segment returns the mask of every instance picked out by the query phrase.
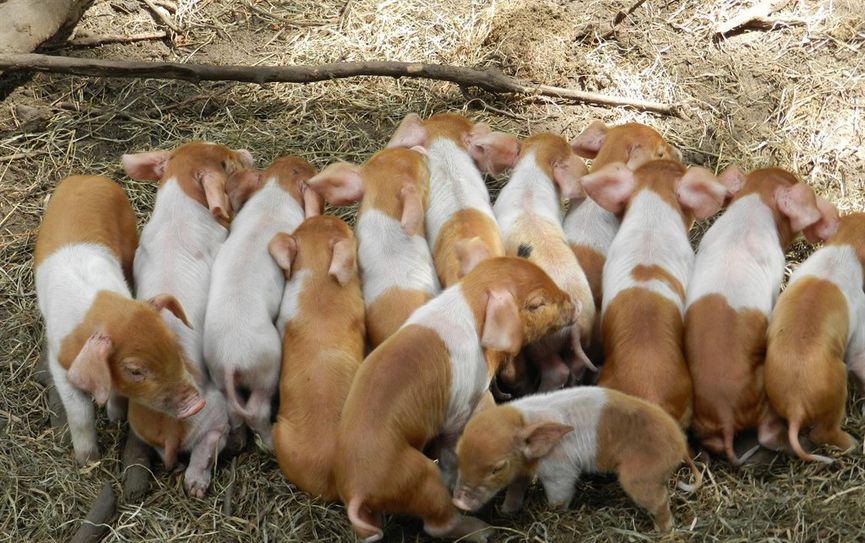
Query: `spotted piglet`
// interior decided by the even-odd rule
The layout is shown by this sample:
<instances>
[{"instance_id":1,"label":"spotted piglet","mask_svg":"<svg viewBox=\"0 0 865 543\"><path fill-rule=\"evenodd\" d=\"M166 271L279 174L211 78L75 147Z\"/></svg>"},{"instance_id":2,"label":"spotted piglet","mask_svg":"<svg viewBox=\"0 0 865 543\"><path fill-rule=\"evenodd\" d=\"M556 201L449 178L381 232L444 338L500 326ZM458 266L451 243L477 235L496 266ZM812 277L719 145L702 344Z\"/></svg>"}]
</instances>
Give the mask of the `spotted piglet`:
<instances>
[{"instance_id":1,"label":"spotted piglet","mask_svg":"<svg viewBox=\"0 0 865 543\"><path fill-rule=\"evenodd\" d=\"M184 357L176 338L158 315L164 309L185 320L183 308L172 295L161 293L143 301L131 300L132 263L137 244L136 218L130 203L120 186L105 177L75 176L63 180L53 193L38 232L34 258L36 290L39 308L45 321L47 358L54 385L65 408L76 459L80 464L99 459L95 428L95 415L91 397L100 405L109 404L109 418L116 419L123 417L123 399L129 398L159 412L179 418L192 417L204 407L204 402L184 362Z\"/></svg>"},{"instance_id":2,"label":"spotted piglet","mask_svg":"<svg viewBox=\"0 0 865 543\"><path fill-rule=\"evenodd\" d=\"M273 427L274 449L280 468L288 480L307 493L329 500L337 499L333 469L335 459L337 432L341 411L353 379L364 355L364 309L356 261L356 240L348 226L336 217L321 216L307 219L291 234L279 233L270 241L269 250L289 278L281 304L278 325L284 333L282 366L279 385L280 411Z\"/></svg>"},{"instance_id":3,"label":"spotted piglet","mask_svg":"<svg viewBox=\"0 0 865 543\"><path fill-rule=\"evenodd\" d=\"M231 175L253 167L252 156L246 150L232 150L220 145L192 141L172 151L159 151L123 155L122 162L128 175L136 179L160 180L152 216L142 231L141 242L135 256L134 271L137 298L148 298L159 292L168 292L176 297L186 311L186 322L164 313L163 318L179 339L185 355L207 402L205 408L194 416L180 421L151 410L139 403L131 402L129 408L130 427L145 442L156 448L167 467L174 466L178 451L191 451L191 458L184 475L184 486L191 496L202 497L209 486L215 455L224 447L228 431L228 416L224 395L208 377L203 358L203 337L205 314L213 262L228 233L226 227L232 216L231 200L238 201L237 194L245 190L242 184L235 184Z\"/></svg>"},{"instance_id":4,"label":"spotted piglet","mask_svg":"<svg viewBox=\"0 0 865 543\"><path fill-rule=\"evenodd\" d=\"M536 474L545 491L549 505L558 508L567 508L575 493L575 486L582 473L615 473L623 489L636 503L651 514L657 530L667 533L673 528L666 483L684 460L696 476L696 483L690 486L679 481L677 486L690 492L700 485L701 476L689 456L684 434L671 417L655 405L616 391L597 387L579 387L545 394L535 395L484 410L470 420L457 446L459 475L453 501L462 510L477 511L502 489L508 487L502 512L509 514L518 511L522 506L529 483Z\"/></svg>"},{"instance_id":5,"label":"spotted piglet","mask_svg":"<svg viewBox=\"0 0 865 543\"><path fill-rule=\"evenodd\" d=\"M806 453L799 443L799 430L810 428L809 438L817 445L827 445L846 451L855 446L857 440L841 429L847 396L846 375L849 368L861 390L865 391L865 282L865 213L853 213L841 217L837 232L824 247L814 253L796 270L774 308L769 326L765 371L766 390L771 406L788 422L788 441L794 452L803 460L832 463L832 459L826 456Z\"/></svg>"},{"instance_id":6,"label":"spotted piglet","mask_svg":"<svg viewBox=\"0 0 865 543\"><path fill-rule=\"evenodd\" d=\"M425 121L413 113L405 117L390 140L388 147L424 146L427 150L430 173L430 195L425 218L427 239L441 285L446 288L454 284L483 258L505 255L503 245L490 203L489 194L480 171L498 174L512 166L519 152L519 143L513 136L493 131L485 124L472 122L460 114L436 114Z\"/></svg>"},{"instance_id":7,"label":"spotted piglet","mask_svg":"<svg viewBox=\"0 0 865 543\"><path fill-rule=\"evenodd\" d=\"M694 218L705 218L717 211L724 202L727 190L709 170L696 167L686 169L680 162L656 159L633 171L621 163L613 163L583 178L583 189L602 207L622 217L621 227L610 248L603 273L602 337L606 358L599 377L599 384L645 399L661 406L685 429L688 425L691 413L691 381L683 354L683 312L686 288L692 272L694 255L687 235Z\"/></svg>"},{"instance_id":8,"label":"spotted piglet","mask_svg":"<svg viewBox=\"0 0 865 543\"><path fill-rule=\"evenodd\" d=\"M387 512L407 514L423 518L425 531L435 537L462 537L475 541L486 541L485 522L458 514L452 502L448 487L456 473L453 447L476 406L486 394L492 377L506 358L515 354L525 345L575 322L578 316L570 295L560 290L540 268L524 259L501 257L483 260L459 282L414 312L405 325L372 352L361 365L348 393L338 432L336 474L337 488L356 533L369 541L384 536L376 514ZM435 440L441 442L438 468L421 450Z\"/></svg>"},{"instance_id":9,"label":"spotted piglet","mask_svg":"<svg viewBox=\"0 0 865 543\"><path fill-rule=\"evenodd\" d=\"M781 287L785 265L784 250L802 230L811 241L826 239L837 227L837 213L832 205L818 198L806 184L799 182L793 174L781 169L758 169L745 176L732 168L721 179L735 196L726 211L703 236L697 252L693 276L687 289L685 320L685 351L694 391L694 412L692 427L704 446L716 454L724 454L732 464L738 465L744 460L736 456L733 446L735 434L743 429L758 428L758 439L763 446L777 447L783 425L769 405L765 395L763 372L768 320Z\"/></svg>"},{"instance_id":10,"label":"spotted piglet","mask_svg":"<svg viewBox=\"0 0 865 543\"><path fill-rule=\"evenodd\" d=\"M258 434L266 447L271 448L271 403L277 388L282 348L279 331L275 325L285 281L282 271L271 258L267 248L272 237L279 231L293 231L306 217L320 215L323 205L317 194L305 188L304 182L316 172L307 161L297 157L281 157L262 172L247 171L236 174L252 194L232 221L230 234L214 260L204 328L203 355L212 379L227 396L230 421L234 432L244 422ZM241 391L248 391L248 399L244 400ZM236 209L242 204L238 201L231 206Z\"/></svg>"},{"instance_id":11,"label":"spotted piglet","mask_svg":"<svg viewBox=\"0 0 865 543\"><path fill-rule=\"evenodd\" d=\"M329 166L307 182L311 189L319 193L332 205L344 205L360 200L356 223L358 246L358 262L363 282L363 293L366 310L366 327L370 345L374 348L395 332L416 309L441 291L428 244L425 238L424 218L429 194L429 171L423 147L410 149L392 148L381 150L360 166L342 162Z\"/></svg>"},{"instance_id":12,"label":"spotted piglet","mask_svg":"<svg viewBox=\"0 0 865 543\"><path fill-rule=\"evenodd\" d=\"M525 257L541 267L561 289L570 294L581 307L579 321L573 329L558 332L527 347L524 352L526 357L541 370L540 391L547 391L563 387L572 376L578 379L586 367L595 369L584 353L583 345L590 343L595 317L595 307L590 286L573 252L565 240L561 224L560 199L583 195L579 179L586 173L585 165L562 137L551 134L536 134L523 141L520 155L509 181L502 189L493 208L502 233L507 255Z\"/></svg>"}]
</instances>

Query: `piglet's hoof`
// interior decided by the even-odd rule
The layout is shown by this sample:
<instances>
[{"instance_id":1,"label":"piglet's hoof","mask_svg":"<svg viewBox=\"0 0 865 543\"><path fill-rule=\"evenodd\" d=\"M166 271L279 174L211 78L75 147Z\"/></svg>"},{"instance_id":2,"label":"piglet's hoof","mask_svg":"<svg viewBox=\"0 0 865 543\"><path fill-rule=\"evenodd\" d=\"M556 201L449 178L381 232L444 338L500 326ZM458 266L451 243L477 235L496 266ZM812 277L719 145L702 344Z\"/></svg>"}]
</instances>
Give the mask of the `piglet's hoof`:
<instances>
[{"instance_id":1,"label":"piglet's hoof","mask_svg":"<svg viewBox=\"0 0 865 543\"><path fill-rule=\"evenodd\" d=\"M210 473L203 473L191 474L187 471L184 478L184 486L188 495L195 498L203 498L206 494L210 484Z\"/></svg>"},{"instance_id":2,"label":"piglet's hoof","mask_svg":"<svg viewBox=\"0 0 865 543\"><path fill-rule=\"evenodd\" d=\"M524 500L522 498L516 499L511 500L506 498L499 510L501 514L509 516L516 515L522 508Z\"/></svg>"},{"instance_id":3,"label":"piglet's hoof","mask_svg":"<svg viewBox=\"0 0 865 543\"><path fill-rule=\"evenodd\" d=\"M94 447L79 451L76 451L75 454L76 461L79 466L85 466L91 463L96 462L100 460L100 453L98 448Z\"/></svg>"}]
</instances>

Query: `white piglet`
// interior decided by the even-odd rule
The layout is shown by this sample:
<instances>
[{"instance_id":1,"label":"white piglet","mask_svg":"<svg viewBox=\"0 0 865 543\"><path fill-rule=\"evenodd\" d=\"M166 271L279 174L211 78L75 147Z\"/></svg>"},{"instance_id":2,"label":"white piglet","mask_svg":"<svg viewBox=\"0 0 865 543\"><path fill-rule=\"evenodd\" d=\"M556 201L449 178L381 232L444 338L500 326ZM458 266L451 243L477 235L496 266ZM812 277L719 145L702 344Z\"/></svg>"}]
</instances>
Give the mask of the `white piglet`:
<instances>
[{"instance_id":1,"label":"white piglet","mask_svg":"<svg viewBox=\"0 0 865 543\"><path fill-rule=\"evenodd\" d=\"M236 429L244 422L260 435L265 446L271 447L271 404L278 382L282 348L280 334L275 324L285 283L283 272L268 253L268 243L278 231L292 232L306 217L319 215L323 206L316 192L305 190L304 182L316 173L308 161L295 157L284 157L275 161L260 174L261 186L249 199L233 221L229 237L220 250L213 266L204 330L204 358L213 380L227 395L231 426ZM259 176L257 172L249 171L244 173L249 179L242 185L255 187ZM241 390L248 391L248 400L243 400Z\"/></svg>"}]
</instances>

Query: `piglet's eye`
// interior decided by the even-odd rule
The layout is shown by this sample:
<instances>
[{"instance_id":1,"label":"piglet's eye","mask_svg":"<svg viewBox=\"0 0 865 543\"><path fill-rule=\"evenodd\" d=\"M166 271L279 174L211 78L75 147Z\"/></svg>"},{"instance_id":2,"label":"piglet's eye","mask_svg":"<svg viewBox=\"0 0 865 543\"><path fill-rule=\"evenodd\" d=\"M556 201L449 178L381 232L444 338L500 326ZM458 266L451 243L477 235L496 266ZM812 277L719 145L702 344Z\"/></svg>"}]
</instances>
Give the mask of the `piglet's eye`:
<instances>
[{"instance_id":1,"label":"piglet's eye","mask_svg":"<svg viewBox=\"0 0 865 543\"><path fill-rule=\"evenodd\" d=\"M534 301L530 301L527 305L527 309L530 311L536 311L540 309L546 305L546 302L543 300L532 300Z\"/></svg>"},{"instance_id":2,"label":"piglet's eye","mask_svg":"<svg viewBox=\"0 0 865 543\"><path fill-rule=\"evenodd\" d=\"M494 475L501 473L507 466L507 461L503 460L492 467L491 472Z\"/></svg>"}]
</instances>

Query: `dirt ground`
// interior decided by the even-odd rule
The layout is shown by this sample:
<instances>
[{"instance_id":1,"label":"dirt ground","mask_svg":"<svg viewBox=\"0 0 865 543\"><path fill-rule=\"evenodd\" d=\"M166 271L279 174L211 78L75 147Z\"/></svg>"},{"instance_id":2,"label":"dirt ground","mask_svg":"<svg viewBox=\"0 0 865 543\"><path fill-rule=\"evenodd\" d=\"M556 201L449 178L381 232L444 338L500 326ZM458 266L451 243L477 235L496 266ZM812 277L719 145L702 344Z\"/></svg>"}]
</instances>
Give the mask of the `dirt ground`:
<instances>
[{"instance_id":1,"label":"dirt ground","mask_svg":"<svg viewBox=\"0 0 865 543\"><path fill-rule=\"evenodd\" d=\"M61 434L51 429L45 388L33 379L43 337L31 271L31 251L46 198L58 181L69 174L90 173L111 176L126 187L144 223L152 206L156 186L126 179L118 163L122 152L172 147L197 137L252 150L260 166L283 154L300 154L320 168L335 160L361 161L383 145L404 114L456 110L521 136L547 129L573 137L594 118L613 123L636 120L654 126L684 152L686 162L718 169L735 162L745 170L775 164L793 170L842 211L865 210L865 14L861 0L789 0L774 16L781 20L773 27L713 39L714 27L752 5L746 0L645 2L611 31L611 22L632 1L464 0L371 1L179 0L171 17L181 30L171 39L52 51L82 57L244 64L286 64L379 59L491 66L534 82L682 104L685 119L536 98L498 97L440 82L363 78L303 85L199 84L37 75L0 102L0 542L68 540L106 480L120 490L119 444L127 428L99 419L103 461L78 469ZM496 526L495 541L855 541L865 539L865 461L859 449L829 466L808 465L782 456L764 455L762 461L734 471L719 459L706 464L706 484L693 495L672 492L676 529L663 539L652 533L649 517L633 507L611 477L594 477L580 483L576 503L565 513L546 509L540 488L534 488L524 512L506 519L491 506L479 515ZM249 449L231 461L220 463L207 498L186 499L179 474L154 468L155 481L143 503L121 503L106 541L349 541L353 538L342 507L311 500L286 482L269 454ZM134 33L164 29L138 0L97 0L81 21L77 34ZM386 541L426 541L418 520L391 517L385 533ZM852 391L845 428L860 438L865 432L862 395ZM789 253L791 269L813 249L798 242ZM227 495L231 497L232 515L222 514ZM493 194L504 179L489 179ZM695 243L706 225L694 228Z\"/></svg>"}]
</instances>

